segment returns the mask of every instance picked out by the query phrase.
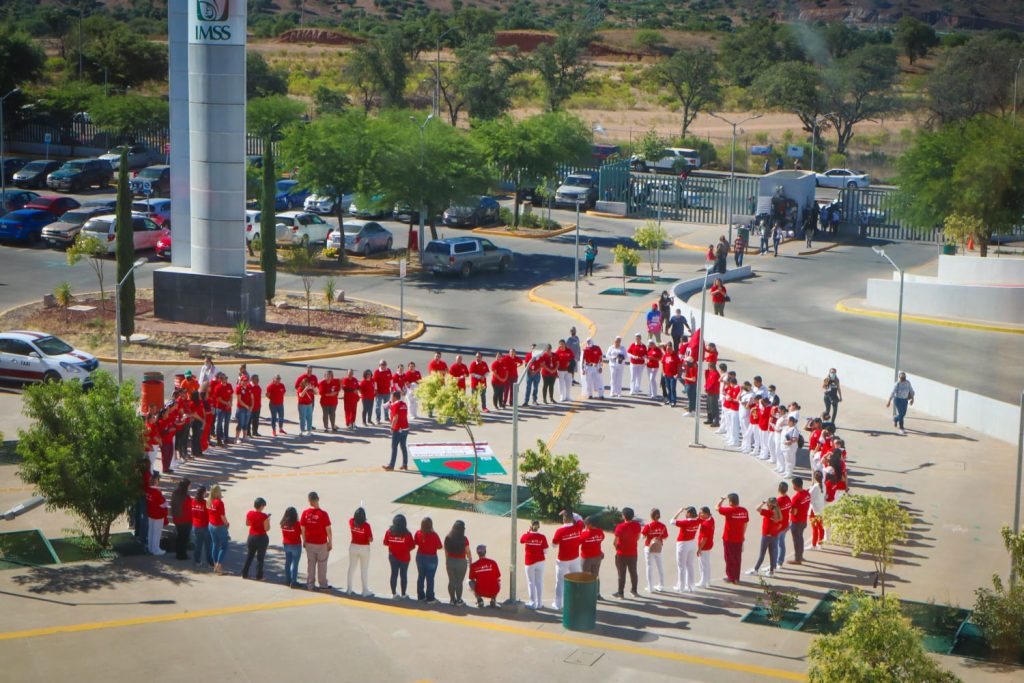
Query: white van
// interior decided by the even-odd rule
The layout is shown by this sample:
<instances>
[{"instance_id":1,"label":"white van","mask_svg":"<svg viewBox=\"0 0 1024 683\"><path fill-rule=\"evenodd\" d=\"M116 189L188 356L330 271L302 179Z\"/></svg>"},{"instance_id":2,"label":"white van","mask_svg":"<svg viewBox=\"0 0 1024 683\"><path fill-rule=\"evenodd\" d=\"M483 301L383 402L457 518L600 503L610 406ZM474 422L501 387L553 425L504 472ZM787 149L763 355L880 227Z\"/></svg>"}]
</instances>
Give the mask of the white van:
<instances>
[{"instance_id":1,"label":"white van","mask_svg":"<svg viewBox=\"0 0 1024 683\"><path fill-rule=\"evenodd\" d=\"M659 159L652 161L641 159L635 155L632 159L634 170L645 172L652 172L657 173L661 172L676 173L684 169L689 170L701 168L701 159L698 151L690 148L666 148Z\"/></svg>"}]
</instances>

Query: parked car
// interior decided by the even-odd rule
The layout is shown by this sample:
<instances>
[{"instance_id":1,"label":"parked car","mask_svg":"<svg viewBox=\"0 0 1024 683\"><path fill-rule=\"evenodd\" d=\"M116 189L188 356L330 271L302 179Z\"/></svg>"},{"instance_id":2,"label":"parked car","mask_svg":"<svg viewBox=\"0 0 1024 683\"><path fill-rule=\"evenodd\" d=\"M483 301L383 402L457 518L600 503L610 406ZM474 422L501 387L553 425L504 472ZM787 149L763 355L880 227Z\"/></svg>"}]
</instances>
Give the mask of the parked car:
<instances>
[{"instance_id":1,"label":"parked car","mask_svg":"<svg viewBox=\"0 0 1024 683\"><path fill-rule=\"evenodd\" d=\"M79 207L80 203L73 198L69 197L53 195L38 196L24 206L27 209L37 209L47 211L57 217L61 216L68 211Z\"/></svg>"},{"instance_id":2,"label":"parked car","mask_svg":"<svg viewBox=\"0 0 1024 683\"><path fill-rule=\"evenodd\" d=\"M636 155L630 158L632 169L640 172L667 173L677 173L683 170L693 170L701 167L701 160L699 151L688 148L665 148L657 160L647 160Z\"/></svg>"},{"instance_id":3,"label":"parked car","mask_svg":"<svg viewBox=\"0 0 1024 683\"><path fill-rule=\"evenodd\" d=\"M159 239L155 248L155 252L158 258L170 260L171 256L172 240L172 236L169 232Z\"/></svg>"},{"instance_id":4,"label":"parked car","mask_svg":"<svg viewBox=\"0 0 1024 683\"><path fill-rule=\"evenodd\" d=\"M406 202L400 202L395 204L392 210L391 215L394 220L399 222L411 224L419 222L419 211Z\"/></svg>"},{"instance_id":5,"label":"parked car","mask_svg":"<svg viewBox=\"0 0 1024 683\"><path fill-rule=\"evenodd\" d=\"M117 205L117 200L115 196L110 198L102 198L90 199L82 203L82 208L100 208L107 209L106 213L111 213L116 211Z\"/></svg>"},{"instance_id":6,"label":"parked car","mask_svg":"<svg viewBox=\"0 0 1024 683\"><path fill-rule=\"evenodd\" d=\"M480 196L465 205L456 205L448 207L443 214L442 218L445 225L454 226L477 226L498 222L500 206L496 200L488 196Z\"/></svg>"},{"instance_id":7,"label":"parked car","mask_svg":"<svg viewBox=\"0 0 1024 683\"><path fill-rule=\"evenodd\" d=\"M313 243L325 243L332 227L319 215L300 211L289 211L275 215L276 233L276 240L278 245L301 245L305 247Z\"/></svg>"},{"instance_id":8,"label":"parked car","mask_svg":"<svg viewBox=\"0 0 1024 683\"><path fill-rule=\"evenodd\" d=\"M66 247L72 244L86 221L95 216L109 214L109 209L105 207L89 206L82 206L64 213L57 221L45 226L42 230L41 237L52 247Z\"/></svg>"},{"instance_id":9,"label":"parked car","mask_svg":"<svg viewBox=\"0 0 1024 683\"><path fill-rule=\"evenodd\" d=\"M42 332L21 330L0 333L0 378L21 382L38 382L76 379L91 385L89 374L99 366L98 360L89 353L75 349L57 337Z\"/></svg>"},{"instance_id":10,"label":"parked car","mask_svg":"<svg viewBox=\"0 0 1024 683\"><path fill-rule=\"evenodd\" d=\"M113 169L109 162L94 158L92 159L79 159L68 161L47 177L47 186L53 190L71 192L77 192L95 186L99 188L107 187L111 183L113 176Z\"/></svg>"},{"instance_id":11,"label":"parked car","mask_svg":"<svg viewBox=\"0 0 1024 683\"><path fill-rule=\"evenodd\" d=\"M502 273L512 264L512 251L498 247L487 239L471 237L457 237L430 241L425 248L422 262L423 268L436 275L448 273L457 273L464 277L470 276L473 272L493 267Z\"/></svg>"},{"instance_id":12,"label":"parked car","mask_svg":"<svg viewBox=\"0 0 1024 683\"><path fill-rule=\"evenodd\" d=\"M867 174L855 172L849 169L841 168L830 169L823 173L816 173L816 185L822 187L839 188L837 189L861 187L865 188L870 186L870 179Z\"/></svg>"},{"instance_id":13,"label":"parked car","mask_svg":"<svg viewBox=\"0 0 1024 683\"><path fill-rule=\"evenodd\" d=\"M640 185L636 191L647 206L656 207L660 206L664 209L679 208L705 208L709 205L706 197L701 193L691 190L683 190L683 185L675 181L656 181Z\"/></svg>"},{"instance_id":14,"label":"parked car","mask_svg":"<svg viewBox=\"0 0 1024 683\"><path fill-rule=\"evenodd\" d=\"M169 195L170 191L170 166L161 164L147 167L138 172L129 182L129 187L133 196L153 196L157 197Z\"/></svg>"},{"instance_id":15,"label":"parked car","mask_svg":"<svg viewBox=\"0 0 1024 683\"><path fill-rule=\"evenodd\" d=\"M29 191L8 189L4 191L2 199L0 202L0 216L9 211L19 210L36 198L40 196L38 193Z\"/></svg>"},{"instance_id":16,"label":"parked car","mask_svg":"<svg viewBox=\"0 0 1024 683\"><path fill-rule=\"evenodd\" d=\"M569 174L555 191L554 207L568 207L575 208L578 202L581 209L591 209L596 203L598 195L597 178L595 174L584 172Z\"/></svg>"},{"instance_id":17,"label":"parked car","mask_svg":"<svg viewBox=\"0 0 1024 683\"><path fill-rule=\"evenodd\" d=\"M131 218L135 251L154 249L161 237L170 234L168 230L161 228L153 221L146 217L133 214ZM116 215L109 214L94 217L88 220L82 227L81 232L86 235L94 237L107 244L107 252L113 254L116 250Z\"/></svg>"},{"instance_id":18,"label":"parked car","mask_svg":"<svg viewBox=\"0 0 1024 683\"><path fill-rule=\"evenodd\" d=\"M592 156L596 162L600 163L607 159L608 157L621 154L620 146L608 144L592 144Z\"/></svg>"},{"instance_id":19,"label":"parked car","mask_svg":"<svg viewBox=\"0 0 1024 683\"><path fill-rule=\"evenodd\" d=\"M30 162L26 158L8 156L4 155L2 171L6 183L12 182L15 174L26 165Z\"/></svg>"},{"instance_id":20,"label":"parked car","mask_svg":"<svg viewBox=\"0 0 1024 683\"><path fill-rule=\"evenodd\" d=\"M131 209L133 213L146 216L150 218L161 227L169 228L171 217L171 200L167 198L157 198L153 199L137 200L132 202Z\"/></svg>"},{"instance_id":21,"label":"parked car","mask_svg":"<svg viewBox=\"0 0 1024 683\"><path fill-rule=\"evenodd\" d=\"M254 239L258 241L260 237L261 218L262 214L260 210L245 210L245 238L247 244L251 244Z\"/></svg>"},{"instance_id":22,"label":"parked car","mask_svg":"<svg viewBox=\"0 0 1024 683\"><path fill-rule=\"evenodd\" d=\"M309 195L305 200L303 206L304 210L308 212L324 215L331 215L335 213L339 205L345 209L350 205L354 198L354 193L344 194L339 194L329 189L319 191Z\"/></svg>"},{"instance_id":23,"label":"parked car","mask_svg":"<svg viewBox=\"0 0 1024 683\"><path fill-rule=\"evenodd\" d=\"M35 160L29 162L17 171L12 177L12 183L19 188L43 189L46 185L46 179L48 175L59 168L63 164L59 161L53 160Z\"/></svg>"},{"instance_id":24,"label":"parked car","mask_svg":"<svg viewBox=\"0 0 1024 683\"><path fill-rule=\"evenodd\" d=\"M297 181L292 179L277 180L276 187L275 202L274 211L285 211L294 207L301 207L310 193L308 189L301 187Z\"/></svg>"},{"instance_id":25,"label":"parked car","mask_svg":"<svg viewBox=\"0 0 1024 683\"><path fill-rule=\"evenodd\" d=\"M129 170L134 170L143 168L149 165L162 160L163 156L158 154L145 145L141 144L133 144L131 145L122 145L109 150L106 154L100 155L99 159L108 161L115 170L119 168L121 154L123 149L127 149L128 153L127 161Z\"/></svg>"},{"instance_id":26,"label":"parked car","mask_svg":"<svg viewBox=\"0 0 1024 683\"><path fill-rule=\"evenodd\" d=\"M387 205L382 195L376 195L370 196L359 194L354 198L349 207L349 213L353 216L363 219L377 219L386 217L393 208Z\"/></svg>"},{"instance_id":27,"label":"parked car","mask_svg":"<svg viewBox=\"0 0 1024 683\"><path fill-rule=\"evenodd\" d=\"M40 238L43 227L57 220L57 216L47 211L39 209L20 209L9 212L0 218L0 240L11 241L34 242Z\"/></svg>"},{"instance_id":28,"label":"parked car","mask_svg":"<svg viewBox=\"0 0 1024 683\"><path fill-rule=\"evenodd\" d=\"M350 220L344 223L344 242L346 251L366 256L375 251L390 251L393 245L393 237L392 233L375 221ZM339 230L334 229L329 235L327 241L327 247L337 249L341 241Z\"/></svg>"}]
</instances>

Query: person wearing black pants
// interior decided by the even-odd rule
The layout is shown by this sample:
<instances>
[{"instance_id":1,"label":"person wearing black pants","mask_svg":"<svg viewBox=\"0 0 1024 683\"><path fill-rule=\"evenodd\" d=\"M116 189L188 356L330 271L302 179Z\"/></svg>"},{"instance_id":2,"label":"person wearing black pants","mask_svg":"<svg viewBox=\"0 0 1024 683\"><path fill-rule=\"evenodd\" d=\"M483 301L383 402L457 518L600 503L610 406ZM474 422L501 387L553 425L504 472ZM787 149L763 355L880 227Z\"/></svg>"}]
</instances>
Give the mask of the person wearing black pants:
<instances>
[{"instance_id":1,"label":"person wearing black pants","mask_svg":"<svg viewBox=\"0 0 1024 683\"><path fill-rule=\"evenodd\" d=\"M264 574L264 562L269 542L268 531L270 527L270 516L262 511L266 508L266 502L261 496L254 500L254 509L247 513L246 522L249 529L249 535L247 541L247 553L241 574L242 578L248 579L251 565L254 558L256 559L256 580L263 580Z\"/></svg>"},{"instance_id":2,"label":"person wearing black pants","mask_svg":"<svg viewBox=\"0 0 1024 683\"><path fill-rule=\"evenodd\" d=\"M638 596L637 589L638 582L637 565L637 547L641 531L641 525L634 518L634 511L629 507L623 507L622 512L622 522L616 526L614 531L615 563L618 577L617 590L612 596L620 598L624 597L624 593L627 571L630 579L631 592L634 596Z\"/></svg>"},{"instance_id":3,"label":"person wearing black pants","mask_svg":"<svg viewBox=\"0 0 1024 683\"><path fill-rule=\"evenodd\" d=\"M191 449L192 457L195 458L202 455L202 435L205 425L206 408L205 403L201 400L199 392L192 392L191 398L192 404L191 439Z\"/></svg>"},{"instance_id":4,"label":"person wearing black pants","mask_svg":"<svg viewBox=\"0 0 1024 683\"><path fill-rule=\"evenodd\" d=\"M830 414L830 420L834 425L838 410L838 404L842 401L841 386L837 376L837 372L835 368L830 368L829 372L822 384L825 410L825 414Z\"/></svg>"},{"instance_id":5,"label":"person wearing black pants","mask_svg":"<svg viewBox=\"0 0 1024 683\"><path fill-rule=\"evenodd\" d=\"M175 554L177 560L187 560L189 543L191 538L192 522L192 500L188 493L191 482L188 478L183 478L176 487L171 497L170 507L171 519L175 526Z\"/></svg>"}]
</instances>

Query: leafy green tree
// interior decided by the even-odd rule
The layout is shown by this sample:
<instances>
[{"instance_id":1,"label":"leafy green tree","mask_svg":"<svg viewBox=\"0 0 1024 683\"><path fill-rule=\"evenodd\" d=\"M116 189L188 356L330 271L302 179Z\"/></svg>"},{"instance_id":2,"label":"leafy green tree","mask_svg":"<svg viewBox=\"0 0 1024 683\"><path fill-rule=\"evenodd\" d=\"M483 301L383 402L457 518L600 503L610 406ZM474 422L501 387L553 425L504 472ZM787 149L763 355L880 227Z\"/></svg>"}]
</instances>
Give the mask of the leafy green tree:
<instances>
[{"instance_id":1,"label":"leafy green tree","mask_svg":"<svg viewBox=\"0 0 1024 683\"><path fill-rule=\"evenodd\" d=\"M553 455L545 442L538 438L536 450L529 449L524 452L520 467L521 479L528 488L542 516L549 519L556 518L561 510L575 510L580 507L584 491L590 475L580 469L578 457L574 454L560 455Z\"/></svg>"},{"instance_id":2,"label":"leafy green tree","mask_svg":"<svg viewBox=\"0 0 1024 683\"><path fill-rule=\"evenodd\" d=\"M849 546L854 557L863 554L870 555L875 566L878 584L884 597L887 569L894 559L895 545L905 539L907 531L912 523L911 515L896 500L877 495L872 496L854 494L845 496L825 509L822 522L829 529L832 542Z\"/></svg>"},{"instance_id":3,"label":"leafy green tree","mask_svg":"<svg viewBox=\"0 0 1024 683\"><path fill-rule=\"evenodd\" d=\"M670 88L682 107L681 137L686 137L689 127L698 114L702 111L721 104L721 87L719 81L719 71L715 54L708 48L702 47L691 50L686 49L678 51L667 60L650 68L649 72L654 81L661 86Z\"/></svg>"},{"instance_id":4,"label":"leafy green tree","mask_svg":"<svg viewBox=\"0 0 1024 683\"><path fill-rule=\"evenodd\" d=\"M829 54L833 58L841 58L865 44L865 32L856 29L841 21L836 21L828 24L821 33Z\"/></svg>"},{"instance_id":5,"label":"leafy green tree","mask_svg":"<svg viewBox=\"0 0 1024 683\"><path fill-rule=\"evenodd\" d=\"M640 138L636 146L635 151L638 156L646 161L656 161L661 158L665 150L669 145L669 141L658 134L654 128L651 128Z\"/></svg>"},{"instance_id":6,"label":"leafy green tree","mask_svg":"<svg viewBox=\"0 0 1024 683\"><path fill-rule=\"evenodd\" d=\"M642 29L635 34L634 43L642 49L655 50L665 45L667 40L662 32L651 29Z\"/></svg>"},{"instance_id":7,"label":"leafy green tree","mask_svg":"<svg viewBox=\"0 0 1024 683\"><path fill-rule=\"evenodd\" d=\"M349 107L351 103L347 95L341 90L323 85L319 85L314 91L312 96L315 114L318 116L334 113L340 113Z\"/></svg>"},{"instance_id":8,"label":"leafy green tree","mask_svg":"<svg viewBox=\"0 0 1024 683\"><path fill-rule=\"evenodd\" d=\"M366 50L357 50L350 53L342 70L342 80L358 93L359 101L364 113L369 113L372 108L378 101L380 97L380 85L376 74L374 61Z\"/></svg>"},{"instance_id":9,"label":"leafy green tree","mask_svg":"<svg viewBox=\"0 0 1024 683\"><path fill-rule=\"evenodd\" d=\"M590 41L590 33L576 25L564 24L558 27L558 33L554 42L541 44L534 50L532 58L533 66L544 86L545 110L552 112L561 109L564 102L582 87L589 71L589 65L585 60L586 49Z\"/></svg>"},{"instance_id":10,"label":"leafy green tree","mask_svg":"<svg viewBox=\"0 0 1024 683\"><path fill-rule=\"evenodd\" d=\"M104 263L108 254L107 245L95 237L79 231L73 243L66 251L66 256L68 264L73 266L85 259L87 259L97 278L100 291L101 308L105 300L104 283Z\"/></svg>"},{"instance_id":11,"label":"leafy green tree","mask_svg":"<svg viewBox=\"0 0 1024 683\"><path fill-rule=\"evenodd\" d=\"M629 267L635 268L639 263L641 259L640 255L638 251L620 243L615 245L612 251L614 262L623 264L622 276L623 280L623 292L627 290L626 283L626 268Z\"/></svg>"},{"instance_id":12,"label":"leafy green tree","mask_svg":"<svg viewBox=\"0 0 1024 683\"><path fill-rule=\"evenodd\" d=\"M735 84L744 87L749 87L758 76L768 70L773 65L782 61L802 60L806 57L788 26L762 18L749 23L743 29L726 35L721 42L720 59L724 71Z\"/></svg>"},{"instance_id":13,"label":"leafy green tree","mask_svg":"<svg viewBox=\"0 0 1024 683\"><path fill-rule=\"evenodd\" d=\"M1019 59L1024 57L1024 46L1021 42L986 33L977 35L964 44L945 50L940 54L936 68L924 80L925 105L932 114L933 122L940 125L956 121L964 121L983 113L1006 113L1012 109L1014 71Z\"/></svg>"},{"instance_id":14,"label":"leafy green tree","mask_svg":"<svg viewBox=\"0 0 1024 683\"><path fill-rule=\"evenodd\" d=\"M906 14L899 19L894 34L894 41L907 57L911 65L919 58L926 56L930 50L939 44L939 40L934 28L913 16Z\"/></svg>"},{"instance_id":15,"label":"leafy green tree","mask_svg":"<svg viewBox=\"0 0 1024 683\"><path fill-rule=\"evenodd\" d=\"M635 227L633 241L642 249L648 251L648 258L651 270L651 281L654 282L654 274L656 253L669 238L667 231L656 222L648 219L643 225Z\"/></svg>"},{"instance_id":16,"label":"leafy green tree","mask_svg":"<svg viewBox=\"0 0 1024 683\"><path fill-rule=\"evenodd\" d=\"M74 114L85 111L92 112L94 103L104 98L104 90L102 86L87 82L74 80L62 83L36 91L36 98L41 109L47 111L58 123L69 124L73 119Z\"/></svg>"},{"instance_id":17,"label":"leafy green tree","mask_svg":"<svg viewBox=\"0 0 1024 683\"><path fill-rule=\"evenodd\" d=\"M879 119L896 111L900 104L893 94L898 68L895 48L883 45L868 45L833 63L824 74L823 108L829 113L827 117L837 136L837 153L844 153L854 133L854 127L863 121Z\"/></svg>"},{"instance_id":18,"label":"leafy green tree","mask_svg":"<svg viewBox=\"0 0 1024 683\"><path fill-rule=\"evenodd\" d=\"M506 115L490 121L482 122L472 133L480 141L485 157L500 178L511 181L515 193L513 226L517 227L519 223L519 190L525 182L534 183L543 178L555 176L561 165L575 163L589 156L593 133L578 117L562 112L550 112L536 115L517 121Z\"/></svg>"},{"instance_id":19,"label":"leafy green tree","mask_svg":"<svg viewBox=\"0 0 1024 683\"><path fill-rule=\"evenodd\" d=\"M261 54L250 50L246 55L246 92L248 98L266 97L274 95L287 95L288 75L286 70L279 67L272 67Z\"/></svg>"},{"instance_id":20,"label":"leafy green tree","mask_svg":"<svg viewBox=\"0 0 1024 683\"><path fill-rule=\"evenodd\" d=\"M23 481L33 486L45 498L48 509L69 512L81 518L99 547L108 548L112 523L125 513L138 496L141 483L138 462L144 453L143 422L137 411L138 401L133 385L129 382L119 386L108 372L98 371L93 374L93 386L87 392L79 381L47 382L29 387L25 390L23 412L33 422L28 429L20 430L17 450L22 459L18 473Z\"/></svg>"},{"instance_id":21,"label":"leafy green tree","mask_svg":"<svg viewBox=\"0 0 1024 683\"><path fill-rule=\"evenodd\" d=\"M902 683L910 681L917 683L952 683L959 680L955 675L942 669L924 650L922 643L923 634L901 612L899 599L892 596L873 597L858 591L841 595L833 607L832 620L844 623L836 634L819 636L812 644L808 653L809 664L808 678L811 683Z\"/></svg>"},{"instance_id":22,"label":"leafy green tree","mask_svg":"<svg viewBox=\"0 0 1024 683\"><path fill-rule=\"evenodd\" d=\"M457 379L449 374L434 373L429 375L418 384L415 393L421 409L433 415L439 425L453 424L464 429L471 444L474 462L473 471L473 497L477 499L479 458L476 449L476 442L473 427L483 424L481 412L480 393L484 388L467 391L459 387Z\"/></svg>"},{"instance_id":23,"label":"leafy green tree","mask_svg":"<svg viewBox=\"0 0 1024 683\"><path fill-rule=\"evenodd\" d=\"M129 274L135 260L134 234L132 224L132 195L129 188L129 178L130 174L127 158L127 149L122 149L118 171L115 244L117 283L127 276L120 289L119 298L120 325L122 337L129 339L134 332L136 293L134 274Z\"/></svg>"},{"instance_id":24,"label":"leafy green tree","mask_svg":"<svg viewBox=\"0 0 1024 683\"><path fill-rule=\"evenodd\" d=\"M362 103L367 112L375 100L379 98L381 109L400 108L405 104L405 89L412 70L408 49L409 45L400 27L393 27L376 39L364 45L350 55L344 73L345 79L360 92Z\"/></svg>"},{"instance_id":25,"label":"leafy green tree","mask_svg":"<svg viewBox=\"0 0 1024 683\"><path fill-rule=\"evenodd\" d=\"M20 84L27 83L35 80L41 75L45 60L45 56L42 50L30 36L23 32L14 30L10 24L4 23L0 30L0 91L0 95L8 93ZM7 102L8 108L13 103Z\"/></svg>"},{"instance_id":26,"label":"leafy green tree","mask_svg":"<svg viewBox=\"0 0 1024 683\"><path fill-rule=\"evenodd\" d=\"M1012 559L1009 586L1005 585L997 573L992 576L993 589L979 588L975 591L976 603L972 619L982 630L989 645L997 655L1012 661L1024 653L1024 533L1014 534L1010 527L1002 527L1001 534L1004 544Z\"/></svg>"},{"instance_id":27,"label":"leafy green tree","mask_svg":"<svg viewBox=\"0 0 1024 683\"><path fill-rule=\"evenodd\" d=\"M264 140L276 141L282 138L284 131L291 125L298 122L307 108L303 103L283 95L272 95L264 97L253 98L248 101L246 109L246 126L249 133L254 136Z\"/></svg>"},{"instance_id":28,"label":"leafy green tree","mask_svg":"<svg viewBox=\"0 0 1024 683\"><path fill-rule=\"evenodd\" d=\"M317 255L312 253L308 249L300 246L288 250L285 259L284 265L287 272L300 278L304 289L307 315L307 328L311 328L311 310L313 281L317 259Z\"/></svg>"},{"instance_id":29,"label":"leafy green tree","mask_svg":"<svg viewBox=\"0 0 1024 683\"><path fill-rule=\"evenodd\" d=\"M799 117L804 129L809 133L814 133L814 121L827 111L824 99L824 83L821 69L809 63L798 61L788 61L773 65L757 77L751 87L752 93L761 105L770 110L780 110L794 113ZM829 122L820 120L817 127L819 135Z\"/></svg>"},{"instance_id":30,"label":"leafy green tree","mask_svg":"<svg viewBox=\"0 0 1024 683\"><path fill-rule=\"evenodd\" d=\"M441 92L450 122L453 126L457 125L460 114L464 108L471 118L477 121L494 119L509 110L517 87L516 79L525 66L515 53L496 49L493 45L493 36L485 36L467 42L456 50L457 62L449 74L441 73Z\"/></svg>"},{"instance_id":31,"label":"leafy green tree","mask_svg":"<svg viewBox=\"0 0 1024 683\"><path fill-rule=\"evenodd\" d=\"M89 112L96 125L115 134L119 140L129 140L135 132L165 128L169 120L168 102L162 98L138 95L121 95L98 98L91 103Z\"/></svg>"},{"instance_id":32,"label":"leafy green tree","mask_svg":"<svg viewBox=\"0 0 1024 683\"><path fill-rule=\"evenodd\" d=\"M912 145L897 162L900 191L893 208L896 215L911 225L930 230L954 214L976 219L981 231L976 237L981 256L987 256L991 236L1008 233L1024 213L1024 129L1005 120L981 115L962 123L951 123L934 132L923 130L918 133Z\"/></svg>"},{"instance_id":33,"label":"leafy green tree","mask_svg":"<svg viewBox=\"0 0 1024 683\"><path fill-rule=\"evenodd\" d=\"M100 83L106 82L121 88L136 87L148 81L164 81L168 75L167 45L152 42L123 24L114 24L112 28L94 36L83 46L82 51L84 72L93 82ZM72 54L72 64L78 57Z\"/></svg>"}]
</instances>

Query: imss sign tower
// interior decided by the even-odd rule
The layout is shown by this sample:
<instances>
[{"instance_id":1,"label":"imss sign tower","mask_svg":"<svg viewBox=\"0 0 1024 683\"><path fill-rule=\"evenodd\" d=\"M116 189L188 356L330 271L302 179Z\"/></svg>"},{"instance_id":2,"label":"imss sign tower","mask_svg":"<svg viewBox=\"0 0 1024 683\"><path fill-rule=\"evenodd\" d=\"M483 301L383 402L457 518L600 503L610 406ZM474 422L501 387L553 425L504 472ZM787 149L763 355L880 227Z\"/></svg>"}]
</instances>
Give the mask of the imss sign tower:
<instances>
[{"instance_id":1,"label":"imss sign tower","mask_svg":"<svg viewBox=\"0 0 1024 683\"><path fill-rule=\"evenodd\" d=\"M243 320L254 326L262 325L265 318L263 273L246 273L244 245L246 108L246 0L171 0L171 5L185 5L187 12L182 13L179 7L169 8L171 57L187 55L188 205L190 214L180 223L173 221L173 249L188 248L188 259L174 259L174 266L154 272L155 315L165 319L197 323L231 325ZM175 97L175 66L172 62L171 125L186 115L184 99ZM173 166L175 160L184 165L183 155L172 159L172 175L186 172ZM175 41L187 41L187 51L183 50ZM172 140L172 148L184 144L185 140ZM187 21L187 34L178 22ZM179 201L172 191L172 203Z\"/></svg>"}]
</instances>

